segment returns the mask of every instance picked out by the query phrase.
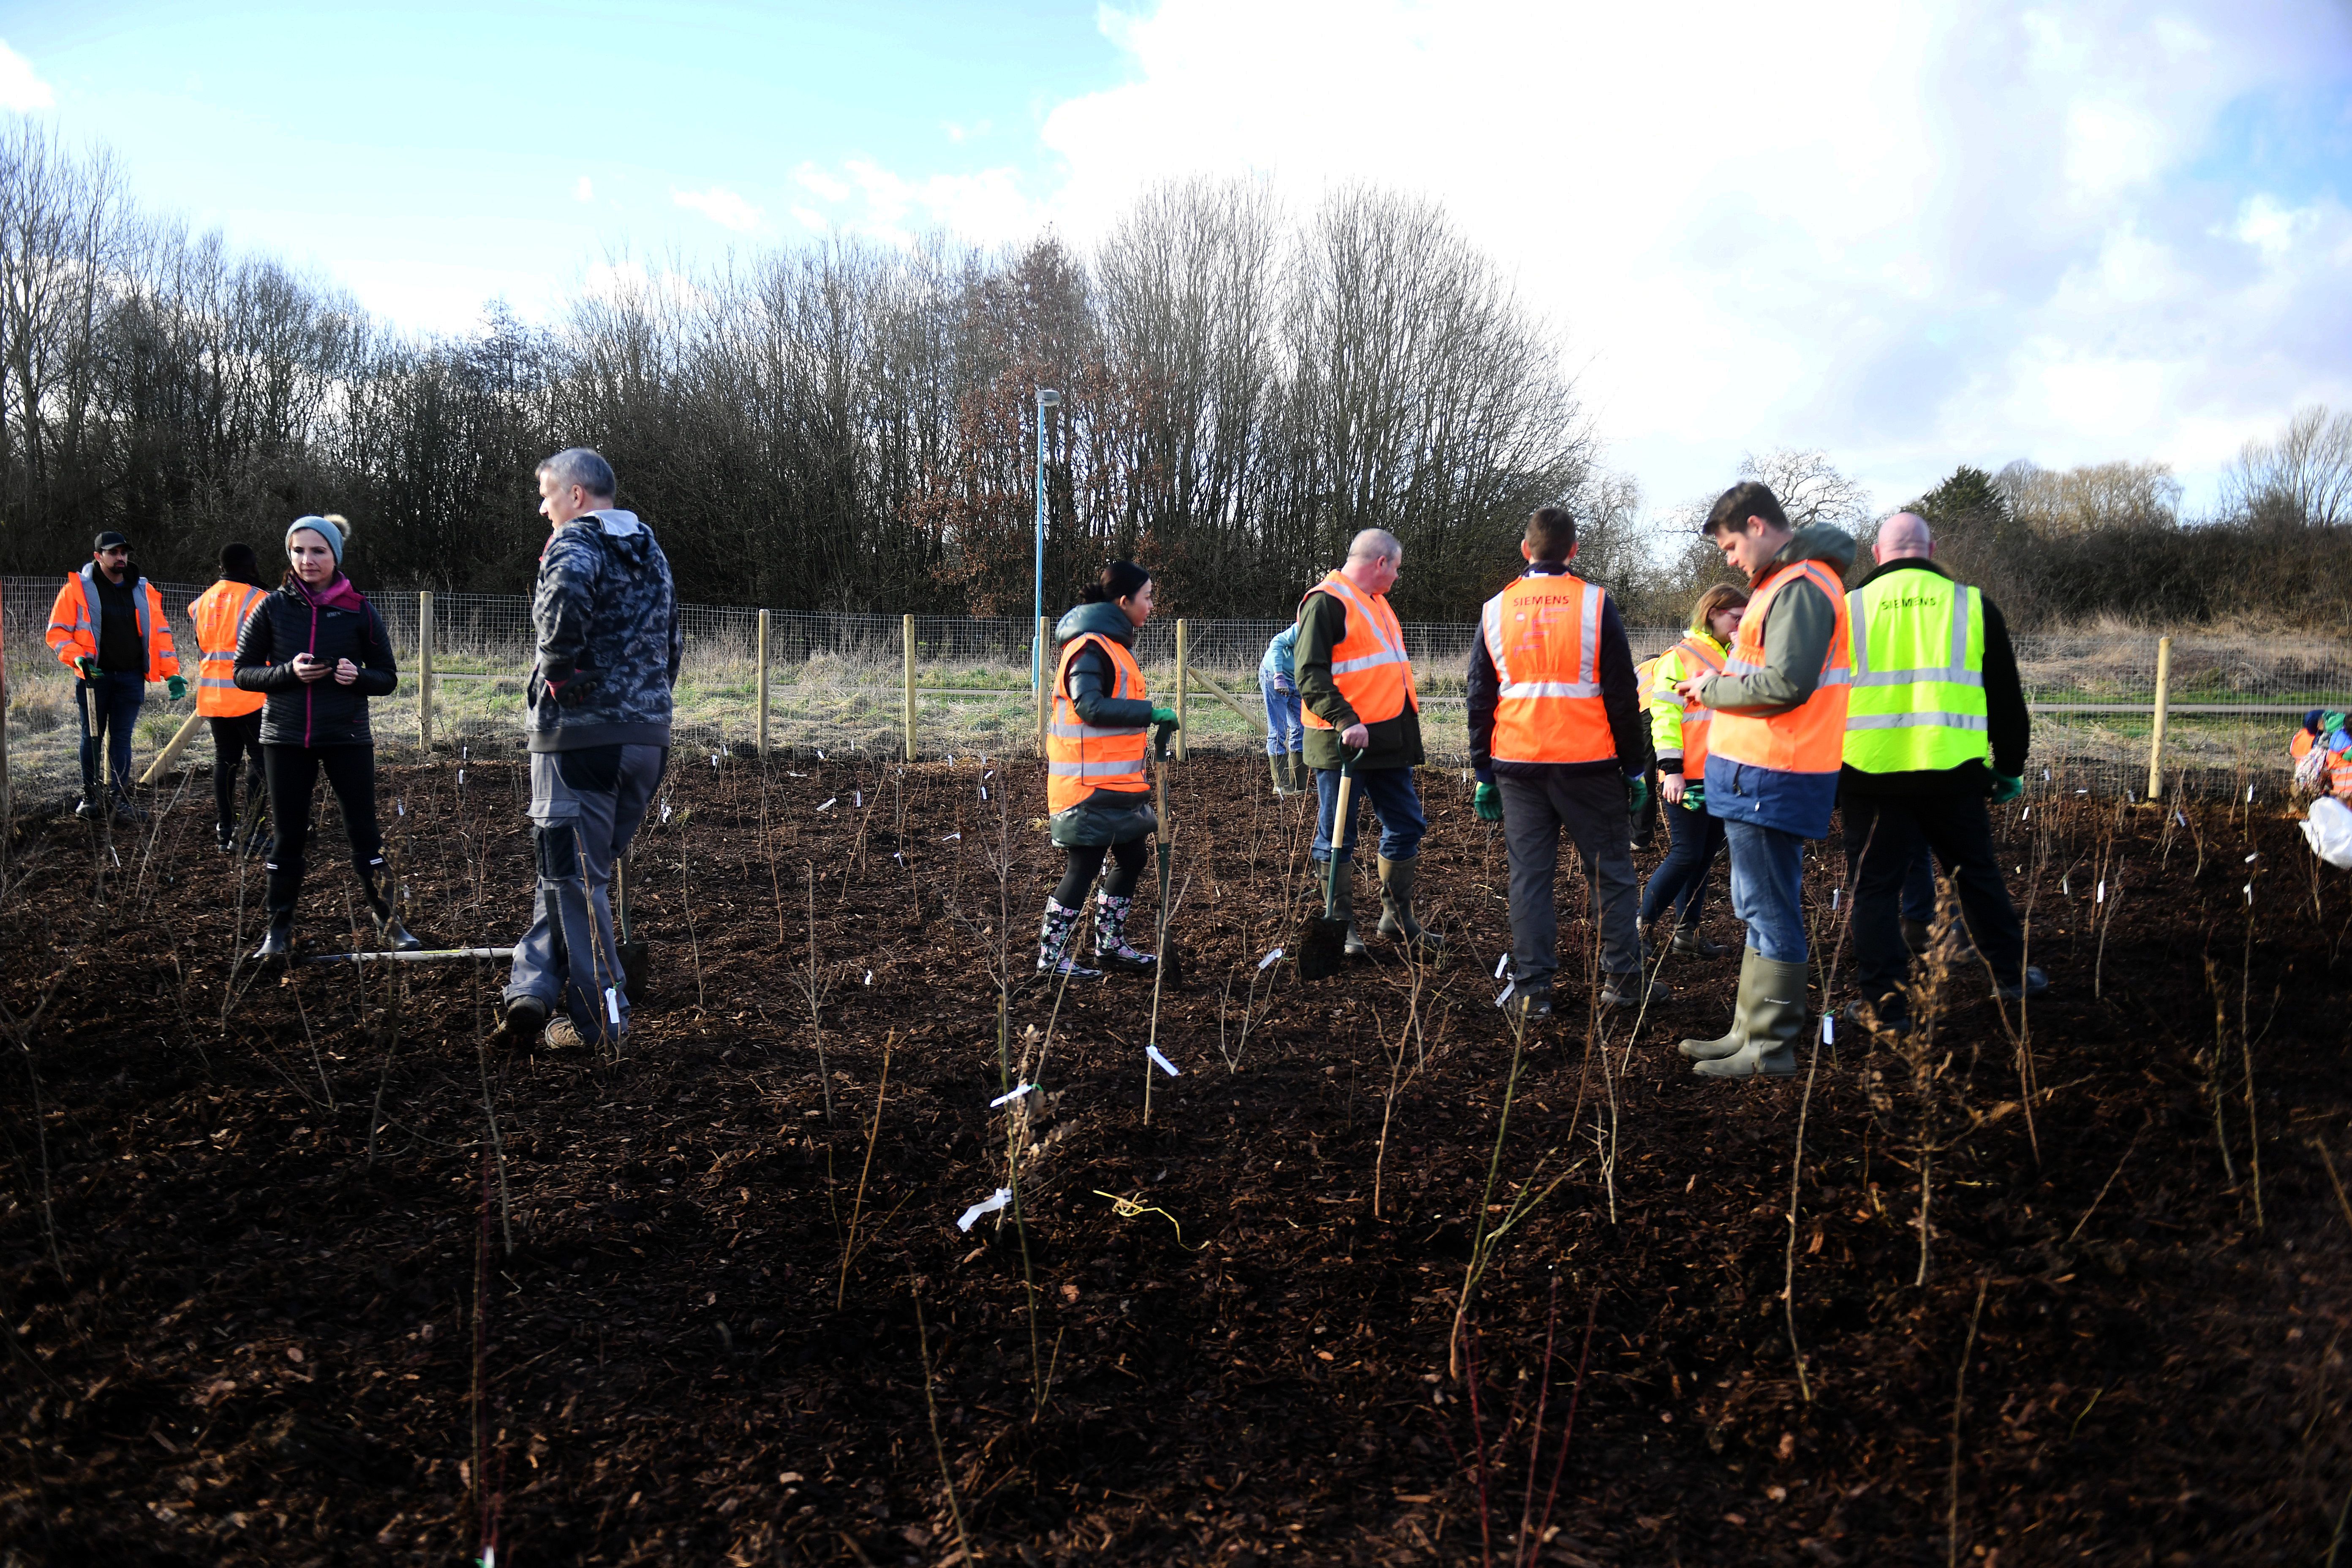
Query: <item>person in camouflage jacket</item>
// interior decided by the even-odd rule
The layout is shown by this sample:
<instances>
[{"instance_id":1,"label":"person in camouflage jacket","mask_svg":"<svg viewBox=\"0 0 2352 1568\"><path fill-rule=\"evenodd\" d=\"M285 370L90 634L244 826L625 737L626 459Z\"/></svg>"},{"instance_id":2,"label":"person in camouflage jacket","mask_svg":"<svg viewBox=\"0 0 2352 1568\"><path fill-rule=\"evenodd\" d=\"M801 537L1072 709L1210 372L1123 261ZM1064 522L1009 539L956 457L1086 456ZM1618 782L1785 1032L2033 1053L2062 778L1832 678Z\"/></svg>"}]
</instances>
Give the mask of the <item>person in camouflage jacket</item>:
<instances>
[{"instance_id":1,"label":"person in camouflage jacket","mask_svg":"<svg viewBox=\"0 0 2352 1568\"><path fill-rule=\"evenodd\" d=\"M554 529L541 559L531 606L538 649L530 685L530 807L539 867L532 924L518 945L503 1003L502 1036L561 1047L593 1039L617 1042L628 1030L630 1003L614 931L609 886L666 770L682 640L669 566L651 530L632 512L613 508L616 484L610 466L594 451L572 447L539 466L541 510Z\"/></svg>"}]
</instances>

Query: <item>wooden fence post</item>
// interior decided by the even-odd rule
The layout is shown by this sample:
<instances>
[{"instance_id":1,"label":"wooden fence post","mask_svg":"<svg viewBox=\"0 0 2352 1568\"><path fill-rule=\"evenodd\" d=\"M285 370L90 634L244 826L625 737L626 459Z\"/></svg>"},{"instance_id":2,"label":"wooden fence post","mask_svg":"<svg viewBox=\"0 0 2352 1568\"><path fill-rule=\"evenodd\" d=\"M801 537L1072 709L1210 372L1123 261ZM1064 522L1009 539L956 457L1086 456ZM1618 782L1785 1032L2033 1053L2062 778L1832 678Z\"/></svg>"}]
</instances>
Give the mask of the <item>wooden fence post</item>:
<instances>
[{"instance_id":1,"label":"wooden fence post","mask_svg":"<svg viewBox=\"0 0 2352 1568\"><path fill-rule=\"evenodd\" d=\"M1036 625L1036 652L1035 666L1039 673L1036 694L1036 710L1038 753L1042 761L1048 756L1047 733L1057 661L1049 649L1050 622L1048 617L1039 616Z\"/></svg>"},{"instance_id":2,"label":"wooden fence post","mask_svg":"<svg viewBox=\"0 0 2352 1568\"><path fill-rule=\"evenodd\" d=\"M757 747L759 759L764 763L770 757L770 701L771 612L763 607L757 614Z\"/></svg>"},{"instance_id":3,"label":"wooden fence post","mask_svg":"<svg viewBox=\"0 0 2352 1568\"><path fill-rule=\"evenodd\" d=\"M903 667L903 720L905 761L913 762L916 758L917 732L917 717L915 677L916 647L916 617L911 614L902 616Z\"/></svg>"},{"instance_id":4,"label":"wooden fence post","mask_svg":"<svg viewBox=\"0 0 2352 1568\"><path fill-rule=\"evenodd\" d=\"M434 594L428 590L419 593L418 623L418 693L420 749L429 757L433 737L433 714Z\"/></svg>"},{"instance_id":5,"label":"wooden fence post","mask_svg":"<svg viewBox=\"0 0 2352 1568\"><path fill-rule=\"evenodd\" d=\"M1189 711L1188 700L1189 637L1189 621L1179 617L1176 628L1176 658L1175 710L1178 716L1178 728L1175 742L1175 760L1181 762L1187 760Z\"/></svg>"},{"instance_id":6,"label":"wooden fence post","mask_svg":"<svg viewBox=\"0 0 2352 1568\"><path fill-rule=\"evenodd\" d=\"M2160 798L2162 784L2162 752L2167 722L2169 669L2172 638L2168 635L2159 639L2147 791L2147 798L2152 801Z\"/></svg>"}]
</instances>

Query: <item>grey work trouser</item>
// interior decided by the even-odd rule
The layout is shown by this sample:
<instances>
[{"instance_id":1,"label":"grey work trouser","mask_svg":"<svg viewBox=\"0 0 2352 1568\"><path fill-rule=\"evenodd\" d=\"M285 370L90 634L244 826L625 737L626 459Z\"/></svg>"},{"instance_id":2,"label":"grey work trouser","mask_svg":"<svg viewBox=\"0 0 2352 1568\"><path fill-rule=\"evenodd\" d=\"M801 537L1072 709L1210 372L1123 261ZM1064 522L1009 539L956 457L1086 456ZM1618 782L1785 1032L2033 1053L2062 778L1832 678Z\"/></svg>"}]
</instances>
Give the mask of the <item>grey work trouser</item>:
<instances>
[{"instance_id":1,"label":"grey work trouser","mask_svg":"<svg viewBox=\"0 0 2352 1568\"><path fill-rule=\"evenodd\" d=\"M666 767L667 748L649 745L614 745L574 751L530 753L531 805L538 871L532 924L518 944L504 1000L532 996L552 1010L560 1001L585 1040L615 1040L626 1034L630 1005L618 960L609 896L612 871L642 823Z\"/></svg>"},{"instance_id":2,"label":"grey work trouser","mask_svg":"<svg viewBox=\"0 0 2352 1568\"><path fill-rule=\"evenodd\" d=\"M1514 940L1513 980L1521 992L1549 987L1559 965L1555 889L1560 829L1566 827L1599 905L1603 974L1633 976L1642 971L1637 918L1638 885L1631 853L1624 780L1612 772L1555 776L1541 782L1497 775L1509 861L1509 910Z\"/></svg>"}]
</instances>

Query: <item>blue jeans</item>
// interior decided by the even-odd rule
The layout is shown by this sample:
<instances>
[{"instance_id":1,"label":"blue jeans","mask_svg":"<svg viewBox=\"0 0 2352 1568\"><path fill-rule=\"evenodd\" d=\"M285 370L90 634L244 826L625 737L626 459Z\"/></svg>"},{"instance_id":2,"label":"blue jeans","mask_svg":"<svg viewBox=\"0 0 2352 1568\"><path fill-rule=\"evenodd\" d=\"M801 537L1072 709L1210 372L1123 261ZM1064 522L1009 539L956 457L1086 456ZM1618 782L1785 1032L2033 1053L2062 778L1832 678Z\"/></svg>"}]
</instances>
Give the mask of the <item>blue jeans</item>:
<instances>
[{"instance_id":1,"label":"blue jeans","mask_svg":"<svg viewBox=\"0 0 2352 1568\"><path fill-rule=\"evenodd\" d=\"M1261 687L1265 704L1267 730L1266 750L1269 756L1280 756L1303 751L1303 724L1301 717L1301 699L1294 685L1284 689L1261 673Z\"/></svg>"},{"instance_id":2,"label":"blue jeans","mask_svg":"<svg viewBox=\"0 0 2352 1568\"><path fill-rule=\"evenodd\" d=\"M76 699L81 713L83 732L79 753L83 798L94 805L104 804L98 784L100 743L106 746L114 795L128 797L131 786L131 758L135 723L143 704L145 683L141 674L127 672L101 672L95 680L76 680Z\"/></svg>"},{"instance_id":3,"label":"blue jeans","mask_svg":"<svg viewBox=\"0 0 2352 1568\"><path fill-rule=\"evenodd\" d=\"M1664 913L1670 905L1677 911L1677 925L1685 930L1696 930L1706 880L1717 855L1724 842L1724 823L1701 810L1669 805L1664 808L1672 836L1671 847L1649 882L1642 899L1639 919L1645 925Z\"/></svg>"},{"instance_id":4,"label":"blue jeans","mask_svg":"<svg viewBox=\"0 0 2352 1568\"><path fill-rule=\"evenodd\" d=\"M1782 830L1731 820L1724 823L1729 850L1731 891L1735 915L1748 926L1747 945L1769 961L1796 963L1806 961L1808 950L1801 904L1803 837Z\"/></svg>"},{"instance_id":5,"label":"blue jeans","mask_svg":"<svg viewBox=\"0 0 2352 1568\"><path fill-rule=\"evenodd\" d=\"M1340 859L1350 859L1355 847L1361 805L1369 798L1381 826L1380 858L1394 861L1413 858L1427 827L1410 767L1359 772L1355 776ZM1327 863L1331 858L1331 841L1341 775L1338 770L1316 770L1319 799L1318 826L1311 851L1313 860Z\"/></svg>"}]
</instances>

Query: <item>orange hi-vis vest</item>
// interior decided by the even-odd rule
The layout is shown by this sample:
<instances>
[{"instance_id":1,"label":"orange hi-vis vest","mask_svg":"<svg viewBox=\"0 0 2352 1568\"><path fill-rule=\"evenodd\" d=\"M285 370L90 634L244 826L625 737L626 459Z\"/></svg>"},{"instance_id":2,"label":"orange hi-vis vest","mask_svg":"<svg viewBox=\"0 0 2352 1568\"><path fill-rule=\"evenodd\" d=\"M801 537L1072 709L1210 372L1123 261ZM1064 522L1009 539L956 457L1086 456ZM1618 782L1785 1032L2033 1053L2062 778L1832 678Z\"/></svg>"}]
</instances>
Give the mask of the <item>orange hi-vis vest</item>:
<instances>
[{"instance_id":1,"label":"orange hi-vis vest","mask_svg":"<svg viewBox=\"0 0 2352 1568\"><path fill-rule=\"evenodd\" d=\"M1819 681L1812 694L1798 707L1768 715L1717 710L1708 743L1714 754L1731 762L1786 773L1834 775L1842 767L1852 671L1851 624L1844 587L1837 574L1820 561L1805 560L1773 571L1754 592L1722 672L1728 677L1753 674L1765 668L1764 631L1770 604L1781 587L1801 578L1811 581L1834 605L1835 625Z\"/></svg>"},{"instance_id":2,"label":"orange hi-vis vest","mask_svg":"<svg viewBox=\"0 0 2352 1568\"><path fill-rule=\"evenodd\" d=\"M1097 790L1145 794L1150 788L1146 772L1149 726L1100 726L1085 723L1076 710L1068 688L1068 673L1074 658L1090 644L1103 649L1112 661L1117 676L1110 696L1120 699L1146 700L1148 692L1142 671L1127 646L1094 632L1072 638L1061 650L1055 679L1055 698L1047 736L1049 811L1057 814L1078 805Z\"/></svg>"},{"instance_id":3,"label":"orange hi-vis vest","mask_svg":"<svg viewBox=\"0 0 2352 1568\"><path fill-rule=\"evenodd\" d=\"M1331 672L1339 694L1360 721L1367 725L1395 718L1409 706L1418 712L1417 694L1401 626L1384 595L1366 595L1337 570L1301 598L1301 608L1314 594L1326 593L1340 601L1346 611L1345 636L1331 650ZM1301 710L1302 723L1308 728L1327 730L1338 728L1309 708Z\"/></svg>"},{"instance_id":4,"label":"orange hi-vis vest","mask_svg":"<svg viewBox=\"0 0 2352 1568\"><path fill-rule=\"evenodd\" d=\"M1528 574L1513 581L1483 606L1482 632L1499 687L1489 748L1492 760L1504 763L1572 763L1616 759L1617 750L1602 701L1598 665L1604 591L1571 574Z\"/></svg>"},{"instance_id":5,"label":"orange hi-vis vest","mask_svg":"<svg viewBox=\"0 0 2352 1568\"><path fill-rule=\"evenodd\" d=\"M94 561L68 576L53 603L46 639L64 665L73 668L77 658L98 657L101 608L95 579L98 567ZM146 656L145 681L157 682L179 672L177 658L159 592L142 576L131 584L141 638Z\"/></svg>"},{"instance_id":6,"label":"orange hi-vis vest","mask_svg":"<svg viewBox=\"0 0 2352 1568\"><path fill-rule=\"evenodd\" d=\"M1685 701L1681 731L1684 749L1682 769L1685 778L1703 778L1716 711L1696 701ZM1693 635L1683 639L1675 647L1699 667L1686 672L1685 679L1694 679L1702 669L1708 673L1723 674L1727 667L1724 658L1711 640Z\"/></svg>"},{"instance_id":7,"label":"orange hi-vis vest","mask_svg":"<svg viewBox=\"0 0 2352 1568\"><path fill-rule=\"evenodd\" d=\"M196 711L205 717L236 717L258 711L266 701L263 692L238 689L234 678L236 647L242 629L251 612L268 597L268 589L224 579L206 590L191 607L199 651Z\"/></svg>"}]
</instances>

